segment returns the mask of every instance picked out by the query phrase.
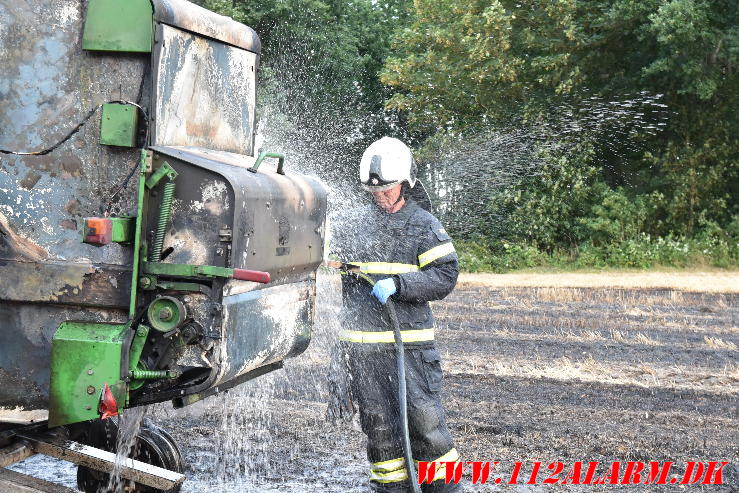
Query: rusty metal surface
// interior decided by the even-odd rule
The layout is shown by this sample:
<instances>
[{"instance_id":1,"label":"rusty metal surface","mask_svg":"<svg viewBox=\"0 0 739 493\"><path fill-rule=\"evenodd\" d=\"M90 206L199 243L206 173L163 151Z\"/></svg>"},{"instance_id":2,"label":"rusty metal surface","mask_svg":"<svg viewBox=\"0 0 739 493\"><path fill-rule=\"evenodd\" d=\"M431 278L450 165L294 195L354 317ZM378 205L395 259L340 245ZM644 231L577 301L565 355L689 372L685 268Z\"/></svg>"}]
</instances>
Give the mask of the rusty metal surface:
<instances>
[{"instance_id":1,"label":"rusty metal surface","mask_svg":"<svg viewBox=\"0 0 739 493\"><path fill-rule=\"evenodd\" d=\"M326 192L317 180L289 173L279 176L267 165L255 175L244 170L253 164L255 85L260 41L250 29L181 0L155 0L157 40L153 54L93 53L80 49L85 1L20 2L0 0L0 147L17 151L37 151L55 144L93 108L107 101L124 99L141 103L153 117L151 140L157 152L179 171L171 224L163 246L175 248L166 261L269 271L274 281L267 287L245 282L227 284L223 323L220 318L207 329L223 336L213 366L221 367L221 383L259 367L301 352L309 342L315 296L314 274L323 257ZM0 408L0 422L26 423L44 419L48 403L51 339L62 320L124 323L130 284L131 246L115 244L100 248L79 241L83 217L135 213L136 203L135 178L110 206L107 201L138 162L137 150L99 145L99 112L73 137L50 154L41 156L0 156ZM147 224L150 230L159 207L157 189L149 196ZM213 284L214 303L222 302L221 283Z\"/></svg>"},{"instance_id":2,"label":"rusty metal surface","mask_svg":"<svg viewBox=\"0 0 739 493\"><path fill-rule=\"evenodd\" d=\"M257 57L254 53L236 48L165 25L158 25L153 61L154 72L154 113L155 123L152 130L152 144L162 146L197 146L249 155L253 153L254 126L256 97L255 89Z\"/></svg>"},{"instance_id":3,"label":"rusty metal surface","mask_svg":"<svg viewBox=\"0 0 739 493\"><path fill-rule=\"evenodd\" d=\"M51 303L102 308L116 308L123 309L128 306L131 280L131 268L114 265L98 265L77 263L23 262L0 259L3 281L0 285L0 300L33 303Z\"/></svg>"},{"instance_id":4,"label":"rusty metal surface","mask_svg":"<svg viewBox=\"0 0 739 493\"><path fill-rule=\"evenodd\" d=\"M81 36L84 17L84 1L52 0L45 2L17 2L13 0L0 0L0 66L3 72L0 82L0 147L17 151L34 151L48 147L62 138L95 106L111 99L137 99L144 71L148 64L149 55L93 54L81 50ZM10 257L32 260L49 259L119 264L127 263L131 256L124 248L100 249L80 243L78 233L81 218L100 214L105 200L137 162L137 151L100 146L97 142L100 118L99 114L90 119L79 133L52 153L42 156L0 156L0 254L10 252ZM129 190L113 206L113 210L131 211L136 194Z\"/></svg>"},{"instance_id":5,"label":"rusty metal surface","mask_svg":"<svg viewBox=\"0 0 739 493\"><path fill-rule=\"evenodd\" d=\"M261 41L254 30L227 17L215 13L184 0L154 0L156 21L221 41L240 48L259 54L261 50Z\"/></svg>"},{"instance_id":6,"label":"rusty metal surface","mask_svg":"<svg viewBox=\"0 0 739 493\"><path fill-rule=\"evenodd\" d=\"M82 218L104 214L111 194L138 163L138 151L98 145L100 114L96 114L68 141L47 155L31 156L0 155L0 355L0 422L30 422L43 418L46 412L52 335L63 320L124 321L126 312L117 310L130 290L130 276L126 271L132 260L131 248L116 244L101 249L79 241ZM0 0L0 66L3 72L0 81L0 148L16 151L38 151L58 142L94 108L105 101L124 99L136 101L148 97L142 82L151 55L92 53L81 50L85 2L65 0L30 2ZM134 182L111 204L110 213L135 211Z\"/></svg>"},{"instance_id":7,"label":"rusty metal surface","mask_svg":"<svg viewBox=\"0 0 739 493\"><path fill-rule=\"evenodd\" d=\"M214 353L219 372L213 385L219 385L262 366L301 353L310 341L315 300L315 271L323 260L326 191L316 179L289 173L279 176L268 164L255 174L245 170L254 162L251 157L205 149L190 148L154 147L156 163L167 162L179 172L172 217L172 226L163 246L175 248L166 262L189 263L197 259L211 265L269 271L273 281L266 286L242 281L229 281L223 292L223 320ZM147 231L157 220L153 210L147 219ZM227 228L231 233L226 242L218 233Z\"/></svg>"},{"instance_id":8,"label":"rusty metal surface","mask_svg":"<svg viewBox=\"0 0 739 493\"><path fill-rule=\"evenodd\" d=\"M154 167L165 161L169 163L178 173L170 223L164 242L164 248L174 247L173 252L165 259L165 263L170 263L227 267L230 243L222 242L219 234L222 229L228 227L232 220L234 200L232 191L226 179L217 173L155 152ZM148 212L145 231L149 237L153 236L157 226L158 212L159 189L154 189L151 195L152 206Z\"/></svg>"}]
</instances>

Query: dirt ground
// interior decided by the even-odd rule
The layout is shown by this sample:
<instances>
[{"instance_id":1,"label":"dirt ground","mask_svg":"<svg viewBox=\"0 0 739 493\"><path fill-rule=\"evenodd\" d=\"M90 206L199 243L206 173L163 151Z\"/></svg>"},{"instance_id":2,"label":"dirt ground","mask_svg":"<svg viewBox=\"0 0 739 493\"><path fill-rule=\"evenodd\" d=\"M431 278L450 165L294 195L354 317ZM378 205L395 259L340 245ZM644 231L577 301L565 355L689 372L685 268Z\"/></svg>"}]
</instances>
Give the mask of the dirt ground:
<instances>
[{"instance_id":1,"label":"dirt ground","mask_svg":"<svg viewBox=\"0 0 739 493\"><path fill-rule=\"evenodd\" d=\"M648 289L667 289L692 292L715 293L739 293L739 272L731 271L718 270L714 271L618 271L602 273L582 272L550 273L515 273L497 274L487 273L461 274L460 279L460 286L476 286L492 288L524 287L603 288Z\"/></svg>"},{"instance_id":2,"label":"dirt ground","mask_svg":"<svg viewBox=\"0 0 739 493\"><path fill-rule=\"evenodd\" d=\"M445 375L443 398L457 448L465 460L500 461L501 481L508 480L514 462L524 463L517 486L473 485L469 475L461 479L467 492L496 491L739 491L739 281L737 274L699 275L701 284L677 273L671 277L658 273L639 276L610 274L521 276L464 275L454 293L434 306ZM300 357L286 362L286 368L184 409L174 410L163 404L149 410L149 417L170 431L182 447L188 478L183 493L268 492L355 493L368 491L364 438L356 422L332 424L325 421L328 356L336 337L339 300L337 278L320 277L316 329L311 347ZM687 461L730 461L723 471L724 486L586 486L540 485L547 476L546 464L561 461L568 466L576 461L673 461L675 474L680 479ZM74 486L74 467L45 458L31 458L19 470ZM544 463L537 485L526 485L535 460Z\"/></svg>"},{"instance_id":3,"label":"dirt ground","mask_svg":"<svg viewBox=\"0 0 739 493\"><path fill-rule=\"evenodd\" d=\"M726 461L723 486L600 486L604 490L673 491L739 491L739 416L737 406L739 391L739 293L688 291L666 288L609 287L609 278L592 279L588 287L567 287L564 281L552 287L522 287L468 275L445 301L435 303L438 345L444 358L445 383L443 393L448 421L464 460L500 461L503 481L507 481L514 461L524 462L519 486L473 485L469 476L462 479L466 491L593 491L594 487L521 485L528 480L533 461L572 463L576 461L674 461L674 472L681 479L685 461ZM243 491L367 492L363 436L356 423L332 424L325 422L327 357L336 329L334 321L338 303L335 281L323 279L314 343L303 357L287 362L286 369L179 412L160 407L154 414L181 442L188 464L186 492ZM545 468L539 476L539 483L547 476Z\"/></svg>"}]
</instances>

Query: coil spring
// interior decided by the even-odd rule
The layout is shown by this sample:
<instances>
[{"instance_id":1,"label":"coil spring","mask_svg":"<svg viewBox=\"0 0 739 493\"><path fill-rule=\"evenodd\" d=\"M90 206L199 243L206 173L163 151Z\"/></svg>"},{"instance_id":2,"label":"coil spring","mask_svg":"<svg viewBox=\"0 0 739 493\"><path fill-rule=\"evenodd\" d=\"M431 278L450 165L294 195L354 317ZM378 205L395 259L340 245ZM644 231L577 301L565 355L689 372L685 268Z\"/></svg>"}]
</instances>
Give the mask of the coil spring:
<instances>
[{"instance_id":1,"label":"coil spring","mask_svg":"<svg viewBox=\"0 0 739 493\"><path fill-rule=\"evenodd\" d=\"M159 213L159 217L156 234L151 254L151 259L155 262L161 261L161 256L164 238L171 214L172 203L175 190L175 183L169 182L164 185L162 200Z\"/></svg>"},{"instance_id":2,"label":"coil spring","mask_svg":"<svg viewBox=\"0 0 739 493\"><path fill-rule=\"evenodd\" d=\"M130 376L134 379L141 380L160 379L169 377L169 373L165 370L147 370L135 369L130 372Z\"/></svg>"}]
</instances>

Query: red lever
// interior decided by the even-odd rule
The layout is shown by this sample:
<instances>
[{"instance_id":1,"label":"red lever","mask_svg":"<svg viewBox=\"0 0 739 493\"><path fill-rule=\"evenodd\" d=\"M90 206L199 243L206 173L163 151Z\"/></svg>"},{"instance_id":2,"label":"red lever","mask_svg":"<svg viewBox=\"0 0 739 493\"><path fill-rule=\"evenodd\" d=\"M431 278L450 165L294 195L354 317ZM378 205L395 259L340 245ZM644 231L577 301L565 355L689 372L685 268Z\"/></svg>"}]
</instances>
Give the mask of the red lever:
<instances>
[{"instance_id":1,"label":"red lever","mask_svg":"<svg viewBox=\"0 0 739 493\"><path fill-rule=\"evenodd\" d=\"M118 408L117 403L107 383L105 383L101 395L99 407L99 411L101 415L101 419L106 419L118 415Z\"/></svg>"},{"instance_id":2,"label":"red lever","mask_svg":"<svg viewBox=\"0 0 739 493\"><path fill-rule=\"evenodd\" d=\"M267 272L258 271L241 269L233 269L233 278L235 279L256 282L265 284L270 282L270 274Z\"/></svg>"}]
</instances>

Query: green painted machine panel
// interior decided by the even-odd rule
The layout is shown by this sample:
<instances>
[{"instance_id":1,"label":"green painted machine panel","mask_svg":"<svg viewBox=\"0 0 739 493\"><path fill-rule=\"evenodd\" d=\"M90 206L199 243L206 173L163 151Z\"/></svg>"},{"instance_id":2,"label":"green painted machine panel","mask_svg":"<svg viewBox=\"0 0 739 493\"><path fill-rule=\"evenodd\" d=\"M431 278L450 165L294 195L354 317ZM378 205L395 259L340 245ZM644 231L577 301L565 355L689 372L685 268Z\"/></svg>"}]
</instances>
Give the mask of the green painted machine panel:
<instances>
[{"instance_id":1,"label":"green painted machine panel","mask_svg":"<svg viewBox=\"0 0 739 493\"><path fill-rule=\"evenodd\" d=\"M119 243L131 243L134 239L134 231L136 218L132 216L123 216L119 217L111 217L112 229L112 241Z\"/></svg>"},{"instance_id":2,"label":"green painted machine panel","mask_svg":"<svg viewBox=\"0 0 739 493\"><path fill-rule=\"evenodd\" d=\"M52 350L49 415L49 426L52 427L99 418L99 404L103 387L107 382L121 412L126 402L127 396L126 383L120 380L121 355L124 336L128 326L123 324L77 322L63 322L57 330L52 341Z\"/></svg>"},{"instance_id":3,"label":"green painted machine panel","mask_svg":"<svg viewBox=\"0 0 739 493\"><path fill-rule=\"evenodd\" d=\"M138 112L137 108L131 105L114 103L103 104L102 110L100 130L100 144L128 147L135 147L138 122Z\"/></svg>"},{"instance_id":4,"label":"green painted machine panel","mask_svg":"<svg viewBox=\"0 0 739 493\"><path fill-rule=\"evenodd\" d=\"M83 49L95 51L140 52L148 53L152 51L153 31L153 14L151 0L89 0L83 35Z\"/></svg>"}]
</instances>

